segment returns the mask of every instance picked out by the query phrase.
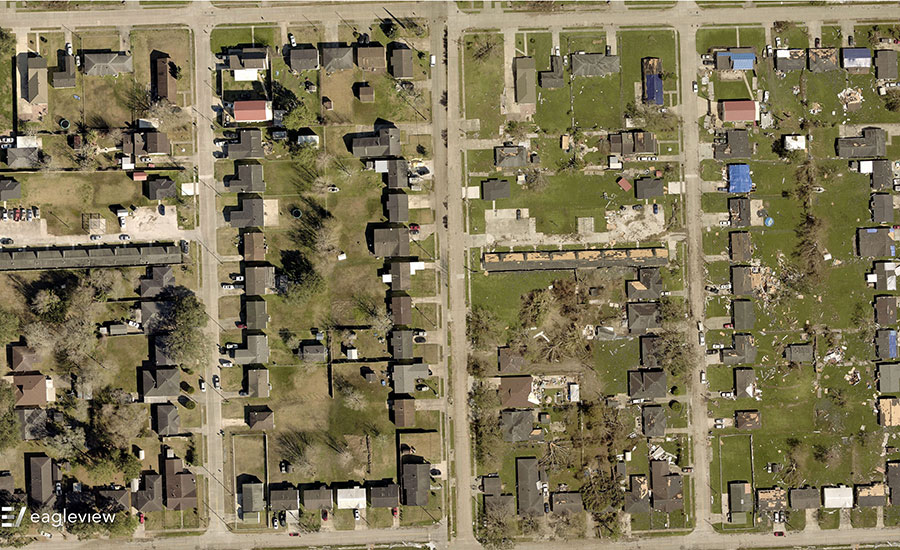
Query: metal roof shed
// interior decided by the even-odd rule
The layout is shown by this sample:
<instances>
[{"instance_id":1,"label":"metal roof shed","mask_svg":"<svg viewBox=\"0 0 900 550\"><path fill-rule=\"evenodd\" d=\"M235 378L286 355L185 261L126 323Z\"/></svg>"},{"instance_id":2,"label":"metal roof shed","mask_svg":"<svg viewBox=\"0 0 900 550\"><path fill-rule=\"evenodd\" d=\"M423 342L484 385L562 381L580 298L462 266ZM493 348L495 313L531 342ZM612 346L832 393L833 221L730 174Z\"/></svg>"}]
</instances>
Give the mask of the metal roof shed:
<instances>
[{"instance_id":1,"label":"metal roof shed","mask_svg":"<svg viewBox=\"0 0 900 550\"><path fill-rule=\"evenodd\" d=\"M749 165L745 164L729 164L728 169L729 193L747 193L751 191L752 186L752 182Z\"/></svg>"}]
</instances>

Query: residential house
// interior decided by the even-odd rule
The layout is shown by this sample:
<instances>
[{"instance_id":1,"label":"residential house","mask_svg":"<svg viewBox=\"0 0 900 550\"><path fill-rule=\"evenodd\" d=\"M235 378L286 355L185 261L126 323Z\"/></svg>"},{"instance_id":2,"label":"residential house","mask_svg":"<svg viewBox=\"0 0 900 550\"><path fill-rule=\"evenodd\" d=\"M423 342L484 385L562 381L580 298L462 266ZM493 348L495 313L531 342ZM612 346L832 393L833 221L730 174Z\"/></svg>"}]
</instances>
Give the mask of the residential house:
<instances>
[{"instance_id":1,"label":"residential house","mask_svg":"<svg viewBox=\"0 0 900 550\"><path fill-rule=\"evenodd\" d=\"M381 44L370 42L366 44L360 44L356 46L356 63L359 68L363 70L373 71L386 69L386 61L384 48Z\"/></svg>"},{"instance_id":2,"label":"residential house","mask_svg":"<svg viewBox=\"0 0 900 550\"><path fill-rule=\"evenodd\" d=\"M231 110L231 115L235 123L255 123L271 121L273 118L272 102L265 100L237 100L232 103Z\"/></svg>"},{"instance_id":3,"label":"residential house","mask_svg":"<svg viewBox=\"0 0 900 550\"><path fill-rule=\"evenodd\" d=\"M887 489L884 483L879 482L865 485L855 485L856 497L856 503L858 507L884 507L887 503Z\"/></svg>"},{"instance_id":4,"label":"residential house","mask_svg":"<svg viewBox=\"0 0 900 550\"><path fill-rule=\"evenodd\" d=\"M872 170L871 173L871 186L874 191L880 191L891 190L893 186L893 171L891 166L891 162L887 159L875 159L870 161ZM867 161L861 161L861 165Z\"/></svg>"},{"instance_id":5,"label":"residential house","mask_svg":"<svg viewBox=\"0 0 900 550\"><path fill-rule=\"evenodd\" d=\"M660 438L665 437L665 433L667 421L667 416L664 407L657 405L642 406L642 431L645 436L649 438Z\"/></svg>"},{"instance_id":6,"label":"residential house","mask_svg":"<svg viewBox=\"0 0 900 550\"><path fill-rule=\"evenodd\" d=\"M244 257L244 261L249 262L264 262L266 259L266 251L267 247L265 241L265 234L260 231L251 231L243 233L243 243L242 252Z\"/></svg>"},{"instance_id":7,"label":"residential house","mask_svg":"<svg viewBox=\"0 0 900 550\"><path fill-rule=\"evenodd\" d=\"M498 347L498 372L501 374L509 374L519 372L526 364L525 358L520 354L514 351L508 346Z\"/></svg>"},{"instance_id":8,"label":"residential house","mask_svg":"<svg viewBox=\"0 0 900 550\"><path fill-rule=\"evenodd\" d=\"M246 341L245 345L232 351L232 356L234 363L241 365L250 364L264 364L269 362L269 349L267 335L263 334L247 334L245 337Z\"/></svg>"},{"instance_id":9,"label":"residential house","mask_svg":"<svg viewBox=\"0 0 900 550\"><path fill-rule=\"evenodd\" d=\"M877 406L879 423L881 426L888 427L900 426L900 400L895 397L880 397L877 402Z\"/></svg>"},{"instance_id":10,"label":"residential house","mask_svg":"<svg viewBox=\"0 0 900 550\"><path fill-rule=\"evenodd\" d=\"M812 343L802 343L800 344L791 344L786 347L784 352L784 356L787 361L794 363L808 363L813 361L814 357L814 351Z\"/></svg>"},{"instance_id":11,"label":"residential house","mask_svg":"<svg viewBox=\"0 0 900 550\"><path fill-rule=\"evenodd\" d=\"M125 488L118 489L108 488L95 488L94 491L97 503L103 509L117 512L130 510L132 499L130 491Z\"/></svg>"},{"instance_id":12,"label":"residential house","mask_svg":"<svg viewBox=\"0 0 900 550\"><path fill-rule=\"evenodd\" d=\"M823 508L844 508L846 509L853 508L854 503L852 487L842 486L836 487L825 487L823 490L824 501Z\"/></svg>"},{"instance_id":13,"label":"residential house","mask_svg":"<svg viewBox=\"0 0 900 550\"><path fill-rule=\"evenodd\" d=\"M795 510L817 509L821 507L821 496L819 490L811 487L806 488L792 489L789 492L790 507Z\"/></svg>"},{"instance_id":14,"label":"residential house","mask_svg":"<svg viewBox=\"0 0 900 550\"><path fill-rule=\"evenodd\" d=\"M389 223L407 223L409 219L408 195L402 191L389 193L385 194L385 206L386 216Z\"/></svg>"},{"instance_id":15,"label":"residential house","mask_svg":"<svg viewBox=\"0 0 900 550\"><path fill-rule=\"evenodd\" d=\"M718 51L715 55L715 66L716 70L753 71L755 67L756 57L753 47L734 47L729 48L725 51Z\"/></svg>"},{"instance_id":16,"label":"residential house","mask_svg":"<svg viewBox=\"0 0 900 550\"><path fill-rule=\"evenodd\" d=\"M768 513L785 511L788 507L788 495L786 490L780 487L772 487L774 488L757 489L757 508L760 513L764 512Z\"/></svg>"},{"instance_id":17,"label":"residential house","mask_svg":"<svg viewBox=\"0 0 900 550\"><path fill-rule=\"evenodd\" d=\"M527 153L525 148L521 146L506 145L502 146L498 146L494 148L494 166L500 169L513 168L521 168L527 166Z\"/></svg>"},{"instance_id":18,"label":"residential house","mask_svg":"<svg viewBox=\"0 0 900 550\"><path fill-rule=\"evenodd\" d=\"M318 49L310 45L299 45L301 46L291 48L289 53L288 62L291 69L296 72L302 71L315 70L319 68L319 53Z\"/></svg>"},{"instance_id":19,"label":"residential house","mask_svg":"<svg viewBox=\"0 0 900 550\"><path fill-rule=\"evenodd\" d=\"M308 341L301 344L298 350L298 354L304 362L323 363L327 362L327 349L325 345L317 341Z\"/></svg>"},{"instance_id":20,"label":"residential house","mask_svg":"<svg viewBox=\"0 0 900 550\"><path fill-rule=\"evenodd\" d=\"M264 150L262 144L262 134L260 128L242 128L238 130L238 141L235 143L229 143L226 145L227 157L231 159L239 159L260 158L264 158Z\"/></svg>"},{"instance_id":21,"label":"residential house","mask_svg":"<svg viewBox=\"0 0 900 550\"><path fill-rule=\"evenodd\" d=\"M409 462L405 462L401 464L400 482L401 486L401 504L408 506L426 506L429 500L431 479L430 474L431 464L424 462L419 463Z\"/></svg>"},{"instance_id":22,"label":"residential house","mask_svg":"<svg viewBox=\"0 0 900 550\"><path fill-rule=\"evenodd\" d=\"M407 188L409 185L409 173L408 162L404 159L389 159L387 162L387 170L385 178L385 183L389 189L396 189Z\"/></svg>"},{"instance_id":23,"label":"residential house","mask_svg":"<svg viewBox=\"0 0 900 550\"><path fill-rule=\"evenodd\" d=\"M638 268L638 276L637 280L626 281L626 293L628 300L656 300L660 298L662 287L662 279L660 269L654 267Z\"/></svg>"},{"instance_id":24,"label":"residential house","mask_svg":"<svg viewBox=\"0 0 900 550\"><path fill-rule=\"evenodd\" d=\"M740 228L750 226L751 205L749 197L733 197L728 199L728 206L731 226Z\"/></svg>"},{"instance_id":25,"label":"residential house","mask_svg":"<svg viewBox=\"0 0 900 550\"><path fill-rule=\"evenodd\" d=\"M140 489L132 493L132 506L140 512L145 513L159 511L163 511L163 483L162 476L154 472L144 472L142 475L143 481Z\"/></svg>"},{"instance_id":26,"label":"residential house","mask_svg":"<svg viewBox=\"0 0 900 550\"><path fill-rule=\"evenodd\" d=\"M389 307L390 313L393 325L398 326L407 326L412 324L412 300L410 296L406 295L397 295L393 294L390 296Z\"/></svg>"},{"instance_id":27,"label":"residential house","mask_svg":"<svg viewBox=\"0 0 900 550\"><path fill-rule=\"evenodd\" d=\"M248 296L261 296L270 293L275 286L275 268L271 265L256 265L254 266L248 266L244 268L245 282L245 294Z\"/></svg>"},{"instance_id":28,"label":"residential house","mask_svg":"<svg viewBox=\"0 0 900 550\"><path fill-rule=\"evenodd\" d=\"M177 407L171 403L167 403L152 404L153 422L153 430L160 436L173 436L181 433L180 418Z\"/></svg>"},{"instance_id":29,"label":"residential house","mask_svg":"<svg viewBox=\"0 0 900 550\"><path fill-rule=\"evenodd\" d=\"M755 363L758 349L753 343L753 339L750 334L742 333L733 334L733 340L732 347L723 349L721 351L722 362L727 365Z\"/></svg>"},{"instance_id":30,"label":"residential house","mask_svg":"<svg viewBox=\"0 0 900 550\"><path fill-rule=\"evenodd\" d=\"M30 103L35 105L48 104L48 73L46 60L42 57L35 55L29 55L26 59L26 73L25 88L23 96Z\"/></svg>"},{"instance_id":31,"label":"residential house","mask_svg":"<svg viewBox=\"0 0 900 550\"><path fill-rule=\"evenodd\" d=\"M896 255L895 232L892 227L877 227L875 228L857 228L857 244L859 257L884 257Z\"/></svg>"},{"instance_id":32,"label":"residential house","mask_svg":"<svg viewBox=\"0 0 900 550\"><path fill-rule=\"evenodd\" d=\"M264 200L256 196L241 196L239 199L239 206L233 209L228 212L228 220L231 226L239 229L264 226L265 215Z\"/></svg>"},{"instance_id":33,"label":"residential house","mask_svg":"<svg viewBox=\"0 0 900 550\"><path fill-rule=\"evenodd\" d=\"M777 70L784 72L796 71L805 69L807 65L807 55L805 49L777 49L775 52L775 66Z\"/></svg>"},{"instance_id":34,"label":"residential house","mask_svg":"<svg viewBox=\"0 0 900 550\"><path fill-rule=\"evenodd\" d=\"M269 372L267 368L253 368L247 370L247 392L249 397L260 398L268 398L270 393Z\"/></svg>"},{"instance_id":35,"label":"residential house","mask_svg":"<svg viewBox=\"0 0 900 550\"><path fill-rule=\"evenodd\" d=\"M640 337L641 365L647 368L652 369L658 366L658 347L661 341L659 337L654 335L645 335Z\"/></svg>"},{"instance_id":36,"label":"residential house","mask_svg":"<svg viewBox=\"0 0 900 550\"><path fill-rule=\"evenodd\" d=\"M55 484L60 478L58 467L54 460L44 454L26 454L27 482L27 491L29 504L33 510L51 508L56 499L54 492Z\"/></svg>"},{"instance_id":37,"label":"residential house","mask_svg":"<svg viewBox=\"0 0 900 550\"><path fill-rule=\"evenodd\" d=\"M184 468L182 459L172 455L171 449L167 449L167 455L163 461L163 468L164 500L166 508L173 510L189 510L197 507L197 493L195 474Z\"/></svg>"},{"instance_id":38,"label":"residential house","mask_svg":"<svg viewBox=\"0 0 900 550\"><path fill-rule=\"evenodd\" d=\"M735 398L755 398L757 390L757 377L753 368L733 368Z\"/></svg>"},{"instance_id":39,"label":"residential house","mask_svg":"<svg viewBox=\"0 0 900 550\"><path fill-rule=\"evenodd\" d=\"M270 485L269 496L269 504L270 508L273 512L288 511L299 511L300 505L299 490L288 482L284 482L276 485Z\"/></svg>"},{"instance_id":40,"label":"residential house","mask_svg":"<svg viewBox=\"0 0 900 550\"><path fill-rule=\"evenodd\" d=\"M583 499L580 492L557 492L550 495L550 500L551 510L557 514L569 514L584 513L584 508Z\"/></svg>"},{"instance_id":41,"label":"residential house","mask_svg":"<svg viewBox=\"0 0 900 550\"><path fill-rule=\"evenodd\" d=\"M39 440L48 436L48 414L47 409L43 408L32 407L30 408L19 408L14 410L18 419L21 439L25 441Z\"/></svg>"},{"instance_id":42,"label":"residential house","mask_svg":"<svg viewBox=\"0 0 900 550\"><path fill-rule=\"evenodd\" d=\"M176 197L176 185L174 181L168 178L160 177L146 180L143 185L144 189L144 193L147 198L151 200L162 200L168 198L172 198Z\"/></svg>"},{"instance_id":43,"label":"residential house","mask_svg":"<svg viewBox=\"0 0 900 550\"><path fill-rule=\"evenodd\" d=\"M808 48L808 68L811 72L816 73L835 71L839 69L838 52L837 48Z\"/></svg>"},{"instance_id":44,"label":"residential house","mask_svg":"<svg viewBox=\"0 0 900 550\"><path fill-rule=\"evenodd\" d=\"M122 52L100 51L83 52L83 70L86 76L116 76L123 73L133 73L133 67L132 56Z\"/></svg>"},{"instance_id":45,"label":"residential house","mask_svg":"<svg viewBox=\"0 0 900 550\"><path fill-rule=\"evenodd\" d=\"M565 84L563 64L562 58L558 55L550 55L550 70L546 71L542 71L538 73L539 83L542 88L551 89L555 89L563 87Z\"/></svg>"},{"instance_id":46,"label":"residential house","mask_svg":"<svg viewBox=\"0 0 900 550\"><path fill-rule=\"evenodd\" d=\"M653 104L661 107L664 103L663 95L662 66L659 58L648 57L641 60L643 89L642 97L644 104Z\"/></svg>"},{"instance_id":47,"label":"residential house","mask_svg":"<svg viewBox=\"0 0 900 550\"><path fill-rule=\"evenodd\" d=\"M407 428L415 426L415 417L416 407L415 400L410 398L394 398L391 405L392 419L397 428Z\"/></svg>"},{"instance_id":48,"label":"residential house","mask_svg":"<svg viewBox=\"0 0 900 550\"><path fill-rule=\"evenodd\" d=\"M540 482L546 478L539 466L538 459L533 457L520 457L516 459L516 479L518 514L521 516L536 515L544 514L542 494L538 486Z\"/></svg>"},{"instance_id":49,"label":"residential house","mask_svg":"<svg viewBox=\"0 0 900 550\"><path fill-rule=\"evenodd\" d=\"M387 483L383 484L371 485L367 486L369 508L393 508L399 505L400 488L398 484L394 483Z\"/></svg>"},{"instance_id":50,"label":"residential house","mask_svg":"<svg viewBox=\"0 0 900 550\"><path fill-rule=\"evenodd\" d=\"M897 321L897 298L894 296L876 296L874 308L875 310L875 322L880 325L885 326L895 324Z\"/></svg>"},{"instance_id":51,"label":"residential house","mask_svg":"<svg viewBox=\"0 0 900 550\"><path fill-rule=\"evenodd\" d=\"M14 391L14 406L17 408L38 407L42 407L56 400L54 384L52 378L39 373L15 373L6 377L12 383Z\"/></svg>"},{"instance_id":52,"label":"residential house","mask_svg":"<svg viewBox=\"0 0 900 550\"><path fill-rule=\"evenodd\" d=\"M235 173L232 177L226 178L224 182L228 192L249 193L263 193L266 189L266 183L264 179L263 165L256 163L235 163Z\"/></svg>"},{"instance_id":53,"label":"residential house","mask_svg":"<svg viewBox=\"0 0 900 550\"><path fill-rule=\"evenodd\" d=\"M724 122L757 122L759 119L759 105L756 101L750 100L718 100L718 111L720 119Z\"/></svg>"},{"instance_id":54,"label":"residential house","mask_svg":"<svg viewBox=\"0 0 900 550\"><path fill-rule=\"evenodd\" d=\"M897 334L895 329L880 329L876 331L875 343L876 349L876 354L879 359L893 359L897 358Z\"/></svg>"},{"instance_id":55,"label":"residential house","mask_svg":"<svg viewBox=\"0 0 900 550\"><path fill-rule=\"evenodd\" d=\"M886 472L886 478L890 496L890 504L893 506L900 504L900 462L894 461L886 462L887 471Z\"/></svg>"},{"instance_id":56,"label":"residential house","mask_svg":"<svg viewBox=\"0 0 900 550\"><path fill-rule=\"evenodd\" d=\"M759 429L761 426L761 416L759 411L755 410L751 410L747 411L735 411L735 428L739 430L750 430Z\"/></svg>"},{"instance_id":57,"label":"residential house","mask_svg":"<svg viewBox=\"0 0 900 550\"><path fill-rule=\"evenodd\" d=\"M742 331L753 330L755 323L755 312L754 303L750 300L741 299L732 301L732 309L733 329Z\"/></svg>"},{"instance_id":58,"label":"residential house","mask_svg":"<svg viewBox=\"0 0 900 550\"><path fill-rule=\"evenodd\" d=\"M274 412L269 407L264 405L258 406L248 406L245 407L246 420L248 427L252 430L259 430L261 431L274 430L275 426Z\"/></svg>"},{"instance_id":59,"label":"residential house","mask_svg":"<svg viewBox=\"0 0 900 550\"><path fill-rule=\"evenodd\" d=\"M600 76L605 76L620 72L620 60L618 56L608 56L602 53L572 53L570 56L571 69L573 76L581 76L585 77Z\"/></svg>"},{"instance_id":60,"label":"residential house","mask_svg":"<svg viewBox=\"0 0 900 550\"><path fill-rule=\"evenodd\" d=\"M842 66L848 73L857 74L868 74L872 66L872 53L868 48L854 47L852 48L842 48Z\"/></svg>"},{"instance_id":61,"label":"residential house","mask_svg":"<svg viewBox=\"0 0 900 550\"><path fill-rule=\"evenodd\" d=\"M501 411L501 420L500 424L502 437L504 441L511 442L521 442L530 440L534 424L534 412L530 409L528 410L505 410Z\"/></svg>"},{"instance_id":62,"label":"residential house","mask_svg":"<svg viewBox=\"0 0 900 550\"><path fill-rule=\"evenodd\" d=\"M653 155L657 154L658 148L658 143L655 137L652 133L642 130L627 130L608 135L611 154L628 157L634 155Z\"/></svg>"},{"instance_id":63,"label":"residential house","mask_svg":"<svg viewBox=\"0 0 900 550\"><path fill-rule=\"evenodd\" d=\"M877 261L873 263L873 271L866 276L867 283L874 286L875 290L880 291L893 291L897 289L896 282L897 276L900 269L895 262Z\"/></svg>"},{"instance_id":64,"label":"residential house","mask_svg":"<svg viewBox=\"0 0 900 550\"><path fill-rule=\"evenodd\" d=\"M645 200L663 196L665 192L665 186L663 181L658 178L641 178L636 180L634 185L635 193L635 197L640 200Z\"/></svg>"},{"instance_id":65,"label":"residential house","mask_svg":"<svg viewBox=\"0 0 900 550\"><path fill-rule=\"evenodd\" d=\"M363 83L358 83L355 85L356 91L356 96L359 101L363 103L373 103L375 100L375 92L373 87L364 81Z\"/></svg>"},{"instance_id":66,"label":"residential house","mask_svg":"<svg viewBox=\"0 0 900 550\"><path fill-rule=\"evenodd\" d=\"M389 72L396 79L412 79L414 76L414 63L412 50L405 45L400 43L394 43L390 45Z\"/></svg>"},{"instance_id":67,"label":"residential house","mask_svg":"<svg viewBox=\"0 0 900 550\"><path fill-rule=\"evenodd\" d=\"M140 392L144 402L149 403L160 403L176 399L180 394L180 369L173 367L163 367L161 368L145 368L140 370Z\"/></svg>"},{"instance_id":68,"label":"residential house","mask_svg":"<svg viewBox=\"0 0 900 550\"><path fill-rule=\"evenodd\" d=\"M67 88L74 88L76 85L76 65L74 56L60 53L58 56L58 64L57 71L51 73L51 82L54 88L60 89Z\"/></svg>"},{"instance_id":69,"label":"residential house","mask_svg":"<svg viewBox=\"0 0 900 550\"><path fill-rule=\"evenodd\" d=\"M174 285L175 281L174 274L170 265L163 266L152 266L148 267L146 276L140 279L140 294L142 298L153 298L158 297L165 288Z\"/></svg>"},{"instance_id":70,"label":"residential house","mask_svg":"<svg viewBox=\"0 0 900 550\"><path fill-rule=\"evenodd\" d=\"M731 275L732 293L737 296L748 295L754 294L756 287L754 283L753 270L752 266L731 266L730 271Z\"/></svg>"},{"instance_id":71,"label":"residential house","mask_svg":"<svg viewBox=\"0 0 900 550\"><path fill-rule=\"evenodd\" d=\"M898 58L897 51L893 50L876 50L875 55L876 78L880 80L897 80L898 76Z\"/></svg>"},{"instance_id":72,"label":"residential house","mask_svg":"<svg viewBox=\"0 0 900 550\"><path fill-rule=\"evenodd\" d=\"M17 344L12 344L8 346L9 356L9 367L15 372L24 372L32 370L33 365L38 355L36 351L22 342Z\"/></svg>"},{"instance_id":73,"label":"residential house","mask_svg":"<svg viewBox=\"0 0 900 550\"><path fill-rule=\"evenodd\" d=\"M155 130L136 130L126 137L123 143L123 153L128 156L143 157L143 156L166 155L170 153L170 143L166 134Z\"/></svg>"},{"instance_id":74,"label":"residential house","mask_svg":"<svg viewBox=\"0 0 900 550\"><path fill-rule=\"evenodd\" d=\"M401 329L391 331L389 342L393 360L405 360L413 358L413 332L410 330Z\"/></svg>"},{"instance_id":75,"label":"residential house","mask_svg":"<svg viewBox=\"0 0 900 550\"><path fill-rule=\"evenodd\" d=\"M661 327L660 318L659 302L629 302L626 307L627 311L627 322L629 333L634 334L642 334L649 330L657 329Z\"/></svg>"},{"instance_id":76,"label":"residential house","mask_svg":"<svg viewBox=\"0 0 900 550\"><path fill-rule=\"evenodd\" d=\"M536 102L536 71L534 57L516 57L513 61L513 65L515 92L515 99L516 103L534 105Z\"/></svg>"},{"instance_id":77,"label":"residential house","mask_svg":"<svg viewBox=\"0 0 900 550\"><path fill-rule=\"evenodd\" d=\"M717 160L728 160L748 158L752 157L753 148L749 139L749 132L744 129L730 129L725 132L725 143L714 143L714 158Z\"/></svg>"},{"instance_id":78,"label":"residential house","mask_svg":"<svg viewBox=\"0 0 900 550\"><path fill-rule=\"evenodd\" d=\"M500 378L499 393L501 407L506 408L532 408L534 404L529 400L532 390L532 377L529 375L521 376L505 376Z\"/></svg>"},{"instance_id":79,"label":"residential house","mask_svg":"<svg viewBox=\"0 0 900 550\"><path fill-rule=\"evenodd\" d=\"M735 481L728 484L728 510L730 514L745 514L753 511L754 504L752 488L750 483L743 481Z\"/></svg>"},{"instance_id":80,"label":"residential house","mask_svg":"<svg viewBox=\"0 0 900 550\"><path fill-rule=\"evenodd\" d=\"M373 251L375 256L388 258L393 257L404 257L410 255L409 240L409 231L405 228L388 227L384 228L376 228L373 232Z\"/></svg>"},{"instance_id":81,"label":"residential house","mask_svg":"<svg viewBox=\"0 0 900 550\"><path fill-rule=\"evenodd\" d=\"M226 67L232 74L235 81L255 81L260 79L260 71L267 71L269 68L269 52L267 47L243 47L239 48L229 48L226 53Z\"/></svg>"},{"instance_id":82,"label":"residential house","mask_svg":"<svg viewBox=\"0 0 900 550\"><path fill-rule=\"evenodd\" d=\"M328 489L324 486L323 487L303 489L301 492L301 496L303 507L306 511L319 510L332 510L334 505L333 496L333 491Z\"/></svg>"},{"instance_id":83,"label":"residential house","mask_svg":"<svg viewBox=\"0 0 900 550\"><path fill-rule=\"evenodd\" d=\"M481 198L485 200L492 200L505 199L510 197L510 185L509 181L504 179L491 178L482 181L481 188Z\"/></svg>"},{"instance_id":84,"label":"residential house","mask_svg":"<svg viewBox=\"0 0 900 550\"><path fill-rule=\"evenodd\" d=\"M893 196L886 193L873 193L870 199L870 205L873 223L884 224L892 224L894 220L894 213Z\"/></svg>"},{"instance_id":85,"label":"residential house","mask_svg":"<svg viewBox=\"0 0 900 550\"><path fill-rule=\"evenodd\" d=\"M266 508L266 504L264 496L264 487L262 482L244 482L241 486L240 492L241 510L241 514L245 519L248 514L257 514L260 512L264 512Z\"/></svg>"},{"instance_id":86,"label":"residential house","mask_svg":"<svg viewBox=\"0 0 900 550\"><path fill-rule=\"evenodd\" d=\"M28 170L37 168L41 162L41 150L36 147L11 147L6 150L6 163L9 169L17 169Z\"/></svg>"},{"instance_id":87,"label":"residential house","mask_svg":"<svg viewBox=\"0 0 900 550\"><path fill-rule=\"evenodd\" d=\"M21 183L14 179L0 176L0 201L6 201L21 198L22 194L21 189Z\"/></svg>"},{"instance_id":88,"label":"residential house","mask_svg":"<svg viewBox=\"0 0 900 550\"><path fill-rule=\"evenodd\" d=\"M728 180L728 193L750 193L753 189L753 184L749 165L745 164L730 164L727 166Z\"/></svg>"},{"instance_id":89,"label":"residential house","mask_svg":"<svg viewBox=\"0 0 900 550\"><path fill-rule=\"evenodd\" d=\"M164 99L173 104L177 104L177 81L174 76L170 67L172 61L168 55L163 54L158 56L153 62L153 71L155 87L155 94L158 99Z\"/></svg>"},{"instance_id":90,"label":"residential house","mask_svg":"<svg viewBox=\"0 0 900 550\"><path fill-rule=\"evenodd\" d=\"M357 137L352 140L352 154L358 158L364 159L369 158L394 157L400 156L401 152L400 132L397 128L391 127L379 129L372 135Z\"/></svg>"},{"instance_id":91,"label":"residential house","mask_svg":"<svg viewBox=\"0 0 900 550\"><path fill-rule=\"evenodd\" d=\"M667 392L667 379L665 371L661 369L641 369L639 370L633 370L628 372L628 393L631 398L640 399L665 399Z\"/></svg>"},{"instance_id":92,"label":"residential house","mask_svg":"<svg viewBox=\"0 0 900 550\"><path fill-rule=\"evenodd\" d=\"M860 136L848 137L840 138L836 139L836 152L839 157L847 159L854 159L880 157L886 157L886 133L883 129L874 127L868 127L863 129Z\"/></svg>"},{"instance_id":93,"label":"residential house","mask_svg":"<svg viewBox=\"0 0 900 550\"><path fill-rule=\"evenodd\" d=\"M648 479L646 475L631 475L629 483L629 491L625 493L624 512L632 515L637 514L650 514L650 495Z\"/></svg>"},{"instance_id":94,"label":"residential house","mask_svg":"<svg viewBox=\"0 0 900 550\"><path fill-rule=\"evenodd\" d=\"M393 390L395 394L401 394L410 395L415 393L417 385L423 383L424 380L430 376L428 365L420 362L409 364L395 364L391 366L391 378Z\"/></svg>"},{"instance_id":95,"label":"residential house","mask_svg":"<svg viewBox=\"0 0 900 550\"><path fill-rule=\"evenodd\" d=\"M669 462L661 460L651 460L650 465L651 488L652 494L652 506L654 510L662 512L670 512L684 509L683 482L681 474L671 474L669 471Z\"/></svg>"},{"instance_id":96,"label":"residential house","mask_svg":"<svg viewBox=\"0 0 900 550\"><path fill-rule=\"evenodd\" d=\"M352 69L354 65L353 62L353 49L345 45L323 45L321 51L322 66L327 74L339 71Z\"/></svg>"}]
</instances>

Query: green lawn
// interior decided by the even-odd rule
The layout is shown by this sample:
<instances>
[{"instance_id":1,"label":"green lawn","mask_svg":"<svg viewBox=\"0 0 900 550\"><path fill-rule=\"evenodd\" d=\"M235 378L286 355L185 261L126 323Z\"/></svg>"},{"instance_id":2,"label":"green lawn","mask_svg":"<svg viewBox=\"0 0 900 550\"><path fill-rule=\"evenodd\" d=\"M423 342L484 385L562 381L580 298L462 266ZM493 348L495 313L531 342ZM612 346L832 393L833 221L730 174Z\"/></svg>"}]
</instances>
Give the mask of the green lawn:
<instances>
[{"instance_id":1,"label":"green lawn","mask_svg":"<svg viewBox=\"0 0 900 550\"><path fill-rule=\"evenodd\" d=\"M782 40L782 47L799 48L806 48L810 46L808 31L804 25L795 23L789 23L779 32L773 29L773 37L780 37Z\"/></svg>"},{"instance_id":2,"label":"green lawn","mask_svg":"<svg viewBox=\"0 0 900 550\"><path fill-rule=\"evenodd\" d=\"M488 308L500 321L500 326L515 327L519 325L518 319L521 303L520 298L532 290L546 288L555 280L568 277L565 273L542 271L510 273L472 274L472 307L480 306Z\"/></svg>"},{"instance_id":3,"label":"green lawn","mask_svg":"<svg viewBox=\"0 0 900 550\"><path fill-rule=\"evenodd\" d=\"M710 48L717 47L733 47L737 45L737 31L736 27L727 27L723 28L717 27L712 28L708 27L701 27L696 34L697 54L704 54L708 53Z\"/></svg>"},{"instance_id":4,"label":"green lawn","mask_svg":"<svg viewBox=\"0 0 900 550\"><path fill-rule=\"evenodd\" d=\"M277 27L262 25L264 26L221 26L214 29L210 35L210 42L211 48L214 53L219 53L228 48L243 45L247 45L268 46L274 50L278 50L280 45L276 39L277 32Z\"/></svg>"},{"instance_id":5,"label":"green lawn","mask_svg":"<svg viewBox=\"0 0 900 550\"><path fill-rule=\"evenodd\" d=\"M503 70L503 36L496 33L466 34L462 47L464 68L463 81L465 104L465 118L470 119L478 119L481 127L476 136L484 138L497 136L505 118L500 113L500 97L504 85Z\"/></svg>"}]
</instances>

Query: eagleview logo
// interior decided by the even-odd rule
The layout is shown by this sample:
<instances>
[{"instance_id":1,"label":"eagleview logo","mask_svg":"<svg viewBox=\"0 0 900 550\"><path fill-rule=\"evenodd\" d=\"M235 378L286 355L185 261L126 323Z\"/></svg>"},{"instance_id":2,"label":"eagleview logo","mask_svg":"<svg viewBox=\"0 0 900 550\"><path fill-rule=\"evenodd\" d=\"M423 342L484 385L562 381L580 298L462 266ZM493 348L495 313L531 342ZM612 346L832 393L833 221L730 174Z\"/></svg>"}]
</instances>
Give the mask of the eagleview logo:
<instances>
[{"instance_id":1,"label":"eagleview logo","mask_svg":"<svg viewBox=\"0 0 900 550\"><path fill-rule=\"evenodd\" d=\"M63 509L62 512L48 513L31 513L30 520L34 523L46 523L58 528L62 527L67 523L113 523L116 517L116 513L102 513L98 512L88 513L70 513ZM0 527L5 528L19 527L26 513L26 507L22 506L16 515L13 507L0 507Z\"/></svg>"}]
</instances>

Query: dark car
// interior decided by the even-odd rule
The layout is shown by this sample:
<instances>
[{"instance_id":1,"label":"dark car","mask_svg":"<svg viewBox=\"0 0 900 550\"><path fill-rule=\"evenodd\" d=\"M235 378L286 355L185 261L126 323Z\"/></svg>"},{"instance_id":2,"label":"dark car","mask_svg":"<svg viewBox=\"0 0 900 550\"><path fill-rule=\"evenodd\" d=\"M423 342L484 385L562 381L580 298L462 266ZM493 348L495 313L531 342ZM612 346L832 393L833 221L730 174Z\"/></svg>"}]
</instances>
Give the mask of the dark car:
<instances>
[{"instance_id":1,"label":"dark car","mask_svg":"<svg viewBox=\"0 0 900 550\"><path fill-rule=\"evenodd\" d=\"M659 212L659 205L657 204L653 204L653 209L652 207L653 214L658 214Z\"/></svg>"},{"instance_id":2,"label":"dark car","mask_svg":"<svg viewBox=\"0 0 900 550\"><path fill-rule=\"evenodd\" d=\"M643 205L639 204L636 204L632 206L633 211L634 210L641 210L643 209Z\"/></svg>"},{"instance_id":3,"label":"dark car","mask_svg":"<svg viewBox=\"0 0 900 550\"><path fill-rule=\"evenodd\" d=\"M164 216L166 212L165 205L163 204L159 204L158 209L160 215L163 216Z\"/></svg>"},{"instance_id":4,"label":"dark car","mask_svg":"<svg viewBox=\"0 0 900 550\"><path fill-rule=\"evenodd\" d=\"M323 508L322 512L322 516L321 516L323 521L328 521L329 517L328 510L324 510Z\"/></svg>"},{"instance_id":5,"label":"dark car","mask_svg":"<svg viewBox=\"0 0 900 550\"><path fill-rule=\"evenodd\" d=\"M442 474L441 473L440 469L436 468L432 468L430 471L430 475L436 477L440 476Z\"/></svg>"},{"instance_id":6,"label":"dark car","mask_svg":"<svg viewBox=\"0 0 900 550\"><path fill-rule=\"evenodd\" d=\"M544 512L545 514L549 514L550 512L550 507L549 503L544 502Z\"/></svg>"}]
</instances>

